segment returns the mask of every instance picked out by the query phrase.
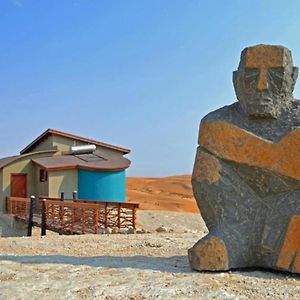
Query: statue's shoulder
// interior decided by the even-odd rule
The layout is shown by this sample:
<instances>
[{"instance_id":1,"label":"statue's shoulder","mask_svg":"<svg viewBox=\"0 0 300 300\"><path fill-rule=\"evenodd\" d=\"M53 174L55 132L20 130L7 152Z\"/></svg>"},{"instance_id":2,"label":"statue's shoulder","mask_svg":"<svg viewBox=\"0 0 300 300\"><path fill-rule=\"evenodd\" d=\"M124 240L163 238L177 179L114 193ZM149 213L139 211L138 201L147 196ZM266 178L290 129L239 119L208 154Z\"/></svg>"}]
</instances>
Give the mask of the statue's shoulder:
<instances>
[{"instance_id":1,"label":"statue's shoulder","mask_svg":"<svg viewBox=\"0 0 300 300\"><path fill-rule=\"evenodd\" d=\"M238 102L236 102L230 105L227 105L223 107L209 113L201 120L201 122L205 122L221 120L226 121L230 123L232 123L233 119L238 115Z\"/></svg>"},{"instance_id":2,"label":"statue's shoulder","mask_svg":"<svg viewBox=\"0 0 300 300\"><path fill-rule=\"evenodd\" d=\"M295 127L299 127L300 125L300 101L296 99L294 99L293 103L292 101L292 106L288 111L281 115L281 121L285 123L286 125L287 126L291 128L289 129L293 129Z\"/></svg>"},{"instance_id":3,"label":"statue's shoulder","mask_svg":"<svg viewBox=\"0 0 300 300\"><path fill-rule=\"evenodd\" d=\"M227 106L225 106L212 112L208 114L201 120L201 124L200 126L201 132L206 131L208 127L202 125L206 123L211 122L223 121L227 123L249 132L264 139L269 140L273 142L277 142L290 132L292 130L296 128L300 128L300 101L295 99L292 103L292 106L287 110L277 119L253 119L249 118L242 113L239 106L237 102Z\"/></svg>"},{"instance_id":4,"label":"statue's shoulder","mask_svg":"<svg viewBox=\"0 0 300 300\"><path fill-rule=\"evenodd\" d=\"M289 115L290 117L291 115L292 120L295 122L299 124L300 120L300 101L298 99L294 99L294 100L292 104L292 109Z\"/></svg>"}]
</instances>

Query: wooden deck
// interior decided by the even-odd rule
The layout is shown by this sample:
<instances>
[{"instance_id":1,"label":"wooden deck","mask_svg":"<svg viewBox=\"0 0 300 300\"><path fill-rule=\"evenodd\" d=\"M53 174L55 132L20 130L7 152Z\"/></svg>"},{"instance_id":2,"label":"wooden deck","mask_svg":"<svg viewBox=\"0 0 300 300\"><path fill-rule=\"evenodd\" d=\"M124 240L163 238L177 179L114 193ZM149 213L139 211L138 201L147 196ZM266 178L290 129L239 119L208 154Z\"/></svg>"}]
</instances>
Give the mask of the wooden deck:
<instances>
[{"instance_id":1,"label":"wooden deck","mask_svg":"<svg viewBox=\"0 0 300 300\"><path fill-rule=\"evenodd\" d=\"M44 197L34 201L32 208L33 214L32 225L41 227L45 229L50 230L64 234L99 234L99 227L108 228L131 228L136 229L136 210L139 204L129 203L107 202L103 202L84 200L66 200L62 201L61 199ZM25 198L7 197L6 204L7 213L14 216L17 219L28 222L30 217L30 198Z\"/></svg>"},{"instance_id":2,"label":"wooden deck","mask_svg":"<svg viewBox=\"0 0 300 300\"><path fill-rule=\"evenodd\" d=\"M132 203L128 203L106 202L101 202L85 200L74 200L75 203L93 203L99 206L99 224L105 228L115 228L113 227L122 228L126 228L131 227L135 229L136 227L136 209L138 208L138 204Z\"/></svg>"},{"instance_id":3,"label":"wooden deck","mask_svg":"<svg viewBox=\"0 0 300 300\"><path fill-rule=\"evenodd\" d=\"M15 216L20 219L28 219L29 214L30 202L30 198L9 197L8 197L6 199L6 211L7 213Z\"/></svg>"}]
</instances>

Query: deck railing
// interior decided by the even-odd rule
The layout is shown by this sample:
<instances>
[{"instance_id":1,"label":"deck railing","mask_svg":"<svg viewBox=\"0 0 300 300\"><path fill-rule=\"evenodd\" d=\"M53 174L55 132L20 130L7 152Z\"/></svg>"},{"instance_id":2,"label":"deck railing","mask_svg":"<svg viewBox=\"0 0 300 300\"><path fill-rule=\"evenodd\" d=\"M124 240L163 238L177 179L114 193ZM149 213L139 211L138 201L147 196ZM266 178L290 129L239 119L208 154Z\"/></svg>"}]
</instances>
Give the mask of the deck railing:
<instances>
[{"instance_id":1,"label":"deck railing","mask_svg":"<svg viewBox=\"0 0 300 300\"><path fill-rule=\"evenodd\" d=\"M74 200L74 202L81 203L93 203L98 205L99 209L99 224L105 228L111 227L112 228L116 227L119 228L126 228L131 227L136 230L136 211L139 206L137 203L130 203L108 202L104 202L85 200Z\"/></svg>"},{"instance_id":2,"label":"deck railing","mask_svg":"<svg viewBox=\"0 0 300 300\"><path fill-rule=\"evenodd\" d=\"M43 227L42 220L44 220L44 231L46 228L51 230L66 234L77 234L92 233L97 234L99 231L99 227L109 228L127 228L131 227L136 230L136 211L139 205L135 203L103 202L86 200L62 200L58 198L41 197L35 202L34 209L35 216L33 222L37 225ZM28 220L29 216L30 203L30 199L28 198L7 197L6 202L7 213L13 215L19 219Z\"/></svg>"},{"instance_id":3,"label":"deck railing","mask_svg":"<svg viewBox=\"0 0 300 300\"><path fill-rule=\"evenodd\" d=\"M28 219L29 213L30 202L30 198L9 197L8 197L6 199L6 209L7 213L16 216L17 218L24 219Z\"/></svg>"},{"instance_id":4,"label":"deck railing","mask_svg":"<svg viewBox=\"0 0 300 300\"><path fill-rule=\"evenodd\" d=\"M76 203L64 201L44 200L45 206L46 228L65 233L66 234L80 234L91 233L96 234L99 232L98 219L99 211L98 206L94 204Z\"/></svg>"},{"instance_id":5,"label":"deck railing","mask_svg":"<svg viewBox=\"0 0 300 300\"><path fill-rule=\"evenodd\" d=\"M136 211L140 204L134 203L127 203L104 201L84 200L80 199L76 200L70 199L64 199L63 201L59 198L41 197L39 198L54 201L61 201L67 203L79 203L94 204L98 205L99 209L98 219L99 225L105 228L126 228L131 227L136 230Z\"/></svg>"}]
</instances>

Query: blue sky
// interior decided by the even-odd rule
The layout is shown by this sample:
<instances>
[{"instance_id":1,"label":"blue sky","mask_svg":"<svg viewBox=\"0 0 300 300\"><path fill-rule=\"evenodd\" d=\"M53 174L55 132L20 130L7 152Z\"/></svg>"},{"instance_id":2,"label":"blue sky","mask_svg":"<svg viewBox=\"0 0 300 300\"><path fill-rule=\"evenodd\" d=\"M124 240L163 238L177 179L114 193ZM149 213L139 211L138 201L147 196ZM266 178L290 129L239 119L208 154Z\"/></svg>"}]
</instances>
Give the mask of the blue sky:
<instances>
[{"instance_id":1,"label":"blue sky","mask_svg":"<svg viewBox=\"0 0 300 300\"><path fill-rule=\"evenodd\" d=\"M96 139L132 149L129 158L133 161L128 176L165 176L191 173L196 149L199 122L204 115L211 111L236 101L231 80L233 72L237 67L241 50L247 46L261 43L285 45L292 50L295 65L300 66L300 1L250 1L138 0L134 1L92 0L0 0L0 98L1 104L0 157L16 154L44 130L52 128ZM299 97L300 91L296 84L295 97Z\"/></svg>"}]
</instances>

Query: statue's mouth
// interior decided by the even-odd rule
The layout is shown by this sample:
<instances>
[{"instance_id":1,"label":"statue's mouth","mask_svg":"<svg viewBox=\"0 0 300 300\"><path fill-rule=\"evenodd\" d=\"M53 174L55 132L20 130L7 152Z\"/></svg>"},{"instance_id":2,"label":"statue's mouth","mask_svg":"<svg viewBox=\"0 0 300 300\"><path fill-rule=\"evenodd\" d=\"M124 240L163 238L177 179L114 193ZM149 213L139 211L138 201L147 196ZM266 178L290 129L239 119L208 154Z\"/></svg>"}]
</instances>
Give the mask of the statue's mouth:
<instances>
[{"instance_id":1,"label":"statue's mouth","mask_svg":"<svg viewBox=\"0 0 300 300\"><path fill-rule=\"evenodd\" d=\"M267 112L269 112L273 110L273 108L270 104L264 103L260 103L258 104L259 103L251 105L249 107L252 112L263 113L263 114Z\"/></svg>"},{"instance_id":2,"label":"statue's mouth","mask_svg":"<svg viewBox=\"0 0 300 300\"><path fill-rule=\"evenodd\" d=\"M255 101L252 101L259 105L260 104L265 105L263 104L268 104L274 100L269 96L262 94L261 94L257 97L255 97Z\"/></svg>"},{"instance_id":3,"label":"statue's mouth","mask_svg":"<svg viewBox=\"0 0 300 300\"><path fill-rule=\"evenodd\" d=\"M271 108L272 106L273 100L272 98L268 96L261 95L257 97L253 97L253 99L252 100L248 102L247 106L252 108L254 109L258 109Z\"/></svg>"},{"instance_id":4,"label":"statue's mouth","mask_svg":"<svg viewBox=\"0 0 300 300\"><path fill-rule=\"evenodd\" d=\"M251 101L247 103L247 109L250 115L257 117L267 117L271 116L274 108L272 104L273 104L273 100L269 97L263 96L258 97L260 98L256 98Z\"/></svg>"}]
</instances>

